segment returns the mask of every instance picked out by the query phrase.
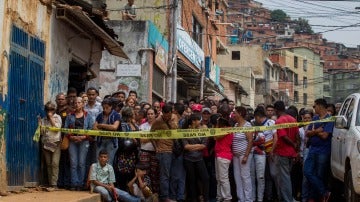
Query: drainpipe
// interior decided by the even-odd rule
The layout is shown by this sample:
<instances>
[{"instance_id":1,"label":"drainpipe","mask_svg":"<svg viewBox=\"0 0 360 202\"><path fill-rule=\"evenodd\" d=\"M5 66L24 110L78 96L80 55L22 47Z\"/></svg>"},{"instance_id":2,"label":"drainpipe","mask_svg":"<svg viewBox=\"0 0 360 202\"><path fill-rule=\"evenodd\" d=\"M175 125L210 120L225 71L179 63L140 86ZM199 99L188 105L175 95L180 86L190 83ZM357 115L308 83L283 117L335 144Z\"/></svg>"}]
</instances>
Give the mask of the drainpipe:
<instances>
[{"instance_id":1,"label":"drainpipe","mask_svg":"<svg viewBox=\"0 0 360 202\"><path fill-rule=\"evenodd\" d=\"M200 100L202 100L204 96L204 87L205 73L205 69L204 62L201 62L201 76L200 91Z\"/></svg>"},{"instance_id":2,"label":"drainpipe","mask_svg":"<svg viewBox=\"0 0 360 202\"><path fill-rule=\"evenodd\" d=\"M173 5L172 14L172 53L173 63L171 75L171 101L175 103L176 103L177 99L177 16L178 0L173 0L172 7Z\"/></svg>"}]
</instances>

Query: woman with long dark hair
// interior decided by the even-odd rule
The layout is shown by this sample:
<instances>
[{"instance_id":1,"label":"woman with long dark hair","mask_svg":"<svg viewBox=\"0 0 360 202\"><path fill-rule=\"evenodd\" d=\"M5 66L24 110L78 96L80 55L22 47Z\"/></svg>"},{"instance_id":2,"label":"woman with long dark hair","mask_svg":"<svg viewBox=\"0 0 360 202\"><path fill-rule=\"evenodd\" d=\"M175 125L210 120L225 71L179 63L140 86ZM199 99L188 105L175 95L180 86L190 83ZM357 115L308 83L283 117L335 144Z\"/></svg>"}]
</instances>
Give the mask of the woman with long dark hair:
<instances>
[{"instance_id":1,"label":"woman with long dark hair","mask_svg":"<svg viewBox=\"0 0 360 202\"><path fill-rule=\"evenodd\" d=\"M159 162L157 158L156 157L156 151L153 144L150 140L151 139L140 139L139 164L140 163L144 164L142 165L147 165L147 174L149 175L151 182L152 188L154 193L158 193L159 191ZM152 124L155 122L156 118L157 111L153 108L149 108L146 112L147 121L141 125L139 127L141 131L150 131Z\"/></svg>"},{"instance_id":2,"label":"woman with long dark hair","mask_svg":"<svg viewBox=\"0 0 360 202\"><path fill-rule=\"evenodd\" d=\"M137 141L135 138L119 138L119 147L117 152L115 156L114 167L117 185L121 190L127 190L127 183L134 177L135 166L137 162L137 156L138 152ZM124 132L138 131L139 129L137 125L134 122L135 115L133 109L130 107L124 107L122 110L122 114L121 131Z\"/></svg>"}]
</instances>

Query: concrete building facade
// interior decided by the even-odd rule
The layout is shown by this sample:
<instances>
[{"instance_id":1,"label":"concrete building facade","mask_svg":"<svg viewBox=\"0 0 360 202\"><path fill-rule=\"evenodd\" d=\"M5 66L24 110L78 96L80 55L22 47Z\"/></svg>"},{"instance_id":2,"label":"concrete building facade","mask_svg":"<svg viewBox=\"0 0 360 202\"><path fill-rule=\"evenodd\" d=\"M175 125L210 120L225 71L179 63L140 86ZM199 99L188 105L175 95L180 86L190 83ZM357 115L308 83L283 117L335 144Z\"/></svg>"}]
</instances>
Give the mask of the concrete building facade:
<instances>
[{"instance_id":1,"label":"concrete building facade","mask_svg":"<svg viewBox=\"0 0 360 202\"><path fill-rule=\"evenodd\" d=\"M126 54L122 50L118 42L114 40L109 31L104 27L100 15L96 24L95 13L90 16L86 9L78 6L72 6L54 1L39 0L17 1L5 0L0 2L0 25L3 30L0 35L0 50L3 54L0 58L0 92L1 96L0 103L1 114L0 119L0 189L5 190L10 190L25 186L35 186L39 184L43 174L40 167L40 144L32 140L37 124L37 115L43 115L44 103L50 100L54 101L56 93L67 91L73 81L72 73L80 73L79 69L86 69L91 67L98 75L102 49L106 46L112 54L127 58ZM83 83L82 90L89 86L98 86L98 79ZM84 6L87 2L81 2Z\"/></svg>"},{"instance_id":2,"label":"concrete building facade","mask_svg":"<svg viewBox=\"0 0 360 202\"><path fill-rule=\"evenodd\" d=\"M310 109L313 104L313 101L318 98L323 95L323 67L320 61L320 56L310 49L303 47L294 47L292 48L285 48L272 50L270 57L273 63L278 63L282 67L282 71L280 77L279 85L279 89L280 99L283 99L288 106L293 105L299 108L305 107Z\"/></svg>"},{"instance_id":3,"label":"concrete building facade","mask_svg":"<svg viewBox=\"0 0 360 202\"><path fill-rule=\"evenodd\" d=\"M265 102L270 104L271 100L267 100L267 96L271 94L270 88L275 86L269 84L273 84L272 79L276 79L275 70L271 70L270 67L274 68L272 63L266 63L267 54L260 45L232 45L227 47L230 53L230 55L218 56L219 63L222 68L221 73L221 78L233 84L224 84L225 90L225 94L231 99L235 101L237 105L241 105L249 106L253 108L259 104ZM280 70L276 69L276 73ZM272 71L275 74L271 74ZM239 89L234 91L233 89Z\"/></svg>"}]
</instances>

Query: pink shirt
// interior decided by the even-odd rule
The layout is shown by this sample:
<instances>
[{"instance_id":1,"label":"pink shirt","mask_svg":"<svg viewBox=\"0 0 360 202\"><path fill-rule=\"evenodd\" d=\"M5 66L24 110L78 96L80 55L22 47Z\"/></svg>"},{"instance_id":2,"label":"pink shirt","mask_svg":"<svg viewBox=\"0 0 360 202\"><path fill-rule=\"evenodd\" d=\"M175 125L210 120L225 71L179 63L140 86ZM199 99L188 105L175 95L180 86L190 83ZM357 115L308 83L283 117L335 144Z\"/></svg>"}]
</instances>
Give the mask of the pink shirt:
<instances>
[{"instance_id":1,"label":"pink shirt","mask_svg":"<svg viewBox=\"0 0 360 202\"><path fill-rule=\"evenodd\" d=\"M233 133L231 133L221 138L216 140L215 149L215 157L218 157L230 160L232 160L233 155L232 153L232 149Z\"/></svg>"}]
</instances>

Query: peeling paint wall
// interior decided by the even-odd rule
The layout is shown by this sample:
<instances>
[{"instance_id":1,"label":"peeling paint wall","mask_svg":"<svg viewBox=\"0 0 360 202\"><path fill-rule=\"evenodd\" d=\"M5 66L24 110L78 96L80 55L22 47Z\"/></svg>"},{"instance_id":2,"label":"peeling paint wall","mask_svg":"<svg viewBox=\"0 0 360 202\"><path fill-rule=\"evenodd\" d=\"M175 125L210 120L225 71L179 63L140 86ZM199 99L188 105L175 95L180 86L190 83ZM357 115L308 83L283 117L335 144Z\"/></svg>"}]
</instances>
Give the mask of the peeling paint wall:
<instances>
[{"instance_id":1,"label":"peeling paint wall","mask_svg":"<svg viewBox=\"0 0 360 202\"><path fill-rule=\"evenodd\" d=\"M149 94L149 84L151 80L149 77L149 71L151 63L148 59L149 54L149 50L145 50L148 46L148 25L146 21L109 21L109 26L114 29L115 33L119 36L119 40L124 42L125 44L123 49L130 59L132 64L141 64L141 77L127 76L129 77L116 77L116 73L108 70L116 70L118 64L128 64L129 61L125 61L118 57L110 55L107 51L103 51L103 56L101 60L100 84L100 95L102 96L110 94L118 90L122 90L127 93L131 90L137 91L139 99L139 101L146 101L151 100L151 94Z\"/></svg>"},{"instance_id":2,"label":"peeling paint wall","mask_svg":"<svg viewBox=\"0 0 360 202\"><path fill-rule=\"evenodd\" d=\"M164 36L168 36L169 29L168 24L167 17L166 17L169 9L163 8L156 9L153 7L159 7L169 5L169 4L168 0L150 0L142 1L138 0L134 3L138 9L137 10L137 16L136 20L140 20L144 21L148 20L152 21ZM109 11L109 18L112 20L122 20L122 11L124 7L127 3L129 1L125 0L106 0L107 8Z\"/></svg>"},{"instance_id":3,"label":"peeling paint wall","mask_svg":"<svg viewBox=\"0 0 360 202\"><path fill-rule=\"evenodd\" d=\"M78 35L65 23L55 18L55 8L45 6L38 0L26 0L21 1L7 0L0 0L0 27L2 31L0 33L0 122L0 190L7 190L6 161L6 156L5 133L6 125L5 118L7 113L8 75L11 28L14 24L31 35L38 37L45 42L46 51L45 54L45 65L44 102L50 100L54 100L57 93L67 91L69 66L69 61L75 58L86 63L93 62L93 69L98 75L99 71L100 60L102 55L102 44L96 39L91 47L91 40L85 39ZM99 79L98 78L91 81L90 85L97 87Z\"/></svg>"},{"instance_id":4,"label":"peeling paint wall","mask_svg":"<svg viewBox=\"0 0 360 202\"><path fill-rule=\"evenodd\" d=\"M8 0L2 0L0 3L0 27L2 31L0 34L0 96L1 94L0 103L0 190L7 190L6 161L6 153L5 136L7 109L8 105L7 101L8 85L8 75L11 28L13 24L19 27L31 35L35 36L46 42L46 48L49 44L49 28L50 18L52 11L42 4L37 0L18 1ZM45 66L49 68L49 63L48 56L49 52L47 48L46 53Z\"/></svg>"},{"instance_id":5,"label":"peeling paint wall","mask_svg":"<svg viewBox=\"0 0 360 202\"><path fill-rule=\"evenodd\" d=\"M69 61L74 60L80 63L84 63L92 62L93 64L92 68L99 76L99 70L100 60L102 56L102 46L99 40L93 39L94 41L91 46L91 39L87 38L82 34L74 31L67 23L52 16L51 21L51 31L50 58L51 64L49 70L49 74L46 75L47 85L48 86L44 88L48 90L47 91L48 98L54 100L56 95L60 92L66 92L68 88L69 66ZM89 82L88 86L93 86L97 88L99 79L97 78Z\"/></svg>"}]
</instances>

